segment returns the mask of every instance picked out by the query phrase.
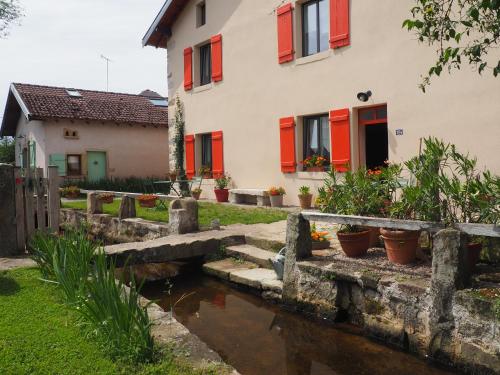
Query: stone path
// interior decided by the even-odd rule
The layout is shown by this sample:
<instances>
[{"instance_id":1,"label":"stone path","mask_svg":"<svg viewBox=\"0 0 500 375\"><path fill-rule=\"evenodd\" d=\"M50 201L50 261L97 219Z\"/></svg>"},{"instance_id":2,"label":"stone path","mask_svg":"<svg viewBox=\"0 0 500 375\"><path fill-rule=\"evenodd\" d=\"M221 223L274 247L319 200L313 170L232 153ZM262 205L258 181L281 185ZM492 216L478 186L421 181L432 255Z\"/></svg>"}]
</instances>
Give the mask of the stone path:
<instances>
[{"instance_id":1,"label":"stone path","mask_svg":"<svg viewBox=\"0 0 500 375\"><path fill-rule=\"evenodd\" d=\"M30 258L26 257L14 257L10 258L0 258L0 271L5 271L14 269L19 268L35 267L36 263Z\"/></svg>"}]
</instances>

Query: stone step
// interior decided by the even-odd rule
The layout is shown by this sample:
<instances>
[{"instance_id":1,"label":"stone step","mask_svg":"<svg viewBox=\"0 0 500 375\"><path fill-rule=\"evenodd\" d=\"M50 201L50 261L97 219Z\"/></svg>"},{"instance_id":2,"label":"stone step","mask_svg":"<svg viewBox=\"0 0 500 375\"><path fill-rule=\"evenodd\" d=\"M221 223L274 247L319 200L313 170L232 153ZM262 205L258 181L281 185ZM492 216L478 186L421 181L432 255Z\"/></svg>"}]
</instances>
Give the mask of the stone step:
<instances>
[{"instance_id":1,"label":"stone step","mask_svg":"<svg viewBox=\"0 0 500 375\"><path fill-rule=\"evenodd\" d=\"M237 260L233 258L228 258L218 261L210 262L203 265L204 272L210 275L226 280L230 280L230 273L241 270L248 270L258 268L258 265L249 262L241 261Z\"/></svg>"},{"instance_id":2,"label":"stone step","mask_svg":"<svg viewBox=\"0 0 500 375\"><path fill-rule=\"evenodd\" d=\"M243 269L230 272L229 280L235 283L247 286L253 288L266 291L272 291L281 295L282 291L282 281L278 280L276 275L274 271L272 270L260 268L254 269Z\"/></svg>"},{"instance_id":3,"label":"stone step","mask_svg":"<svg viewBox=\"0 0 500 375\"><path fill-rule=\"evenodd\" d=\"M251 235L245 234L245 240L247 244L252 245L261 249L270 251L276 253L280 251L285 245L284 236L282 241L274 239L266 238L255 235Z\"/></svg>"},{"instance_id":4,"label":"stone step","mask_svg":"<svg viewBox=\"0 0 500 375\"><path fill-rule=\"evenodd\" d=\"M230 246L226 247L226 254L229 256L234 257L254 263L259 265L260 267L268 269L272 269L272 264L271 266L270 260L276 256L276 253L269 251L261 249L252 245L245 244L241 245Z\"/></svg>"}]
</instances>

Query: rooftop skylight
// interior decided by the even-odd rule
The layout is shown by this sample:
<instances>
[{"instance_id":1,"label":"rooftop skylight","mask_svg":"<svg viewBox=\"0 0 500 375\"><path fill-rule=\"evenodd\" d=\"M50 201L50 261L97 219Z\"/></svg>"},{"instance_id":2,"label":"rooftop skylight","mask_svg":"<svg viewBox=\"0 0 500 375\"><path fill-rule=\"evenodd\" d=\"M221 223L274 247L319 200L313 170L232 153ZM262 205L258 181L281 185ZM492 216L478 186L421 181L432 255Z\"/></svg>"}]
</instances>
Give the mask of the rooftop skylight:
<instances>
[{"instance_id":1,"label":"rooftop skylight","mask_svg":"<svg viewBox=\"0 0 500 375\"><path fill-rule=\"evenodd\" d=\"M74 97L80 97L82 96L79 91L70 89L67 89L66 92L67 92L69 96Z\"/></svg>"},{"instance_id":2,"label":"rooftop skylight","mask_svg":"<svg viewBox=\"0 0 500 375\"><path fill-rule=\"evenodd\" d=\"M161 107L168 107L168 101L165 99L150 99L150 102L156 106Z\"/></svg>"}]
</instances>

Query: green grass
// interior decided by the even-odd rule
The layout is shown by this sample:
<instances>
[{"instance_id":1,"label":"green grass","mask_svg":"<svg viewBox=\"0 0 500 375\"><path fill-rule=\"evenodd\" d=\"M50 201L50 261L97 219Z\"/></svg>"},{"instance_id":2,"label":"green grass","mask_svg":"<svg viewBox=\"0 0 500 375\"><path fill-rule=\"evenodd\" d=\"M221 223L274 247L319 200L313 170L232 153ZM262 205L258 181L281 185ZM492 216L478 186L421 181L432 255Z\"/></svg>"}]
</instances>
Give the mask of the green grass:
<instances>
[{"instance_id":1,"label":"green grass","mask_svg":"<svg viewBox=\"0 0 500 375\"><path fill-rule=\"evenodd\" d=\"M279 210L275 210L262 208L244 208L221 204L205 202L199 202L199 223L203 226L208 226L213 219L219 219L221 225L240 224L246 224L269 223L285 220L287 216L287 212ZM153 221L168 222L168 210L162 210L143 208L136 203L136 210L137 216L144 219ZM115 199L112 204L104 204L103 209L104 213L117 216L121 200ZM75 209L86 210L86 201L75 201L73 202L63 202L63 208L71 208Z\"/></svg>"},{"instance_id":2,"label":"green grass","mask_svg":"<svg viewBox=\"0 0 500 375\"><path fill-rule=\"evenodd\" d=\"M76 314L62 303L62 293L56 285L41 281L41 273L36 269L20 269L15 271L0 272L0 373L5 375L42 374L160 374L202 374L188 366L180 363L168 353L160 363L134 366L114 361L107 357L97 344L85 336L83 329L79 327ZM204 373L216 374L215 370Z\"/></svg>"}]
</instances>

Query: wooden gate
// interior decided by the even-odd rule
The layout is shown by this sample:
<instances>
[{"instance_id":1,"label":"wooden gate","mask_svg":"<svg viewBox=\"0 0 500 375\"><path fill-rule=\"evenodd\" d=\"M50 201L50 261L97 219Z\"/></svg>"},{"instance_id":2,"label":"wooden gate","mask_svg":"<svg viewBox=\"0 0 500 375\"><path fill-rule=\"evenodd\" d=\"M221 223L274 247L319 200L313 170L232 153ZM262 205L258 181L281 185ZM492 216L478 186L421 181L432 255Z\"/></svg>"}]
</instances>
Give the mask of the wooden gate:
<instances>
[{"instance_id":1,"label":"wooden gate","mask_svg":"<svg viewBox=\"0 0 500 375\"><path fill-rule=\"evenodd\" d=\"M21 168L8 165L1 165L1 179L0 183L3 197L0 197L0 225L2 229L0 233L0 256L20 255L25 253L27 244L36 230L55 232L59 232L59 222L60 200L58 168L53 166L49 166L46 177L41 168Z\"/></svg>"}]
</instances>

